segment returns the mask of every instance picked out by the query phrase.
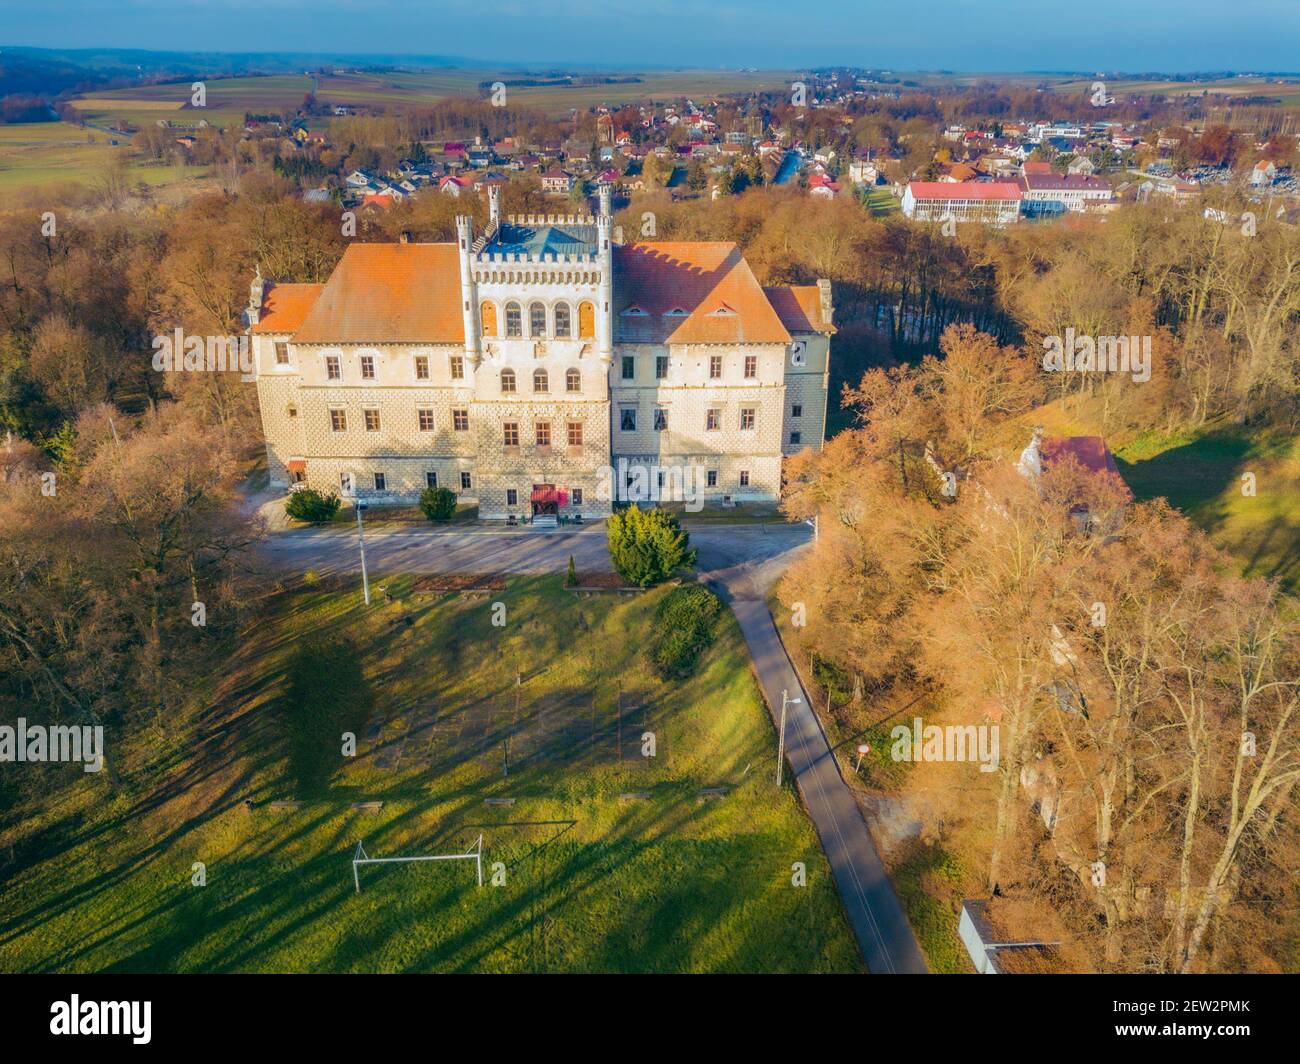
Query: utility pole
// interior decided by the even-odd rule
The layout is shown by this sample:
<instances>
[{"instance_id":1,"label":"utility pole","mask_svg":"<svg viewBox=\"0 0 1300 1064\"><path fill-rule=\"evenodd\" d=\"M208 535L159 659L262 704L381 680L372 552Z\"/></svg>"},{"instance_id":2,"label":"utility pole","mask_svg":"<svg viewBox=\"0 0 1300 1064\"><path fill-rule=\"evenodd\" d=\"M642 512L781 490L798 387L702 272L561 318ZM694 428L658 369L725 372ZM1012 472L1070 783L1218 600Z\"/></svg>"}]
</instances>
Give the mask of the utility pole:
<instances>
[{"instance_id":1,"label":"utility pole","mask_svg":"<svg viewBox=\"0 0 1300 1064\"><path fill-rule=\"evenodd\" d=\"M361 570L363 582L363 592L365 605L370 606L370 597L364 547L364 538L362 513L366 508L366 504L359 502L356 505L360 554Z\"/></svg>"},{"instance_id":2,"label":"utility pole","mask_svg":"<svg viewBox=\"0 0 1300 1064\"><path fill-rule=\"evenodd\" d=\"M796 705L802 703L802 699L798 698L790 699L788 695L788 690L783 689L782 707L780 717L776 781L778 788L782 785L785 742L786 712L786 706L792 704Z\"/></svg>"}]
</instances>

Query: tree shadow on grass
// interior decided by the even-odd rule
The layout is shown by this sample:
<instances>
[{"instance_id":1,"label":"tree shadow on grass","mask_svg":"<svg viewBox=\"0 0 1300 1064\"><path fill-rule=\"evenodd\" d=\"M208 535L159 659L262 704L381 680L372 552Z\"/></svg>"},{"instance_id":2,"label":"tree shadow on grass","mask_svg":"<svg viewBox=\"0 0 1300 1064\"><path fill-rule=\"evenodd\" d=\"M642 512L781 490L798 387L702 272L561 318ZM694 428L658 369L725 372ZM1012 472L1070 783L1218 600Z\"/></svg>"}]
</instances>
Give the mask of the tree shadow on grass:
<instances>
[{"instance_id":1,"label":"tree shadow on grass","mask_svg":"<svg viewBox=\"0 0 1300 1064\"><path fill-rule=\"evenodd\" d=\"M287 690L276 706L287 749L289 775L296 783L298 796L314 795L323 791L344 763L342 748L344 733L361 736L375 704L374 691L367 680L355 647L345 639L312 639L295 651L287 669Z\"/></svg>"}]
</instances>

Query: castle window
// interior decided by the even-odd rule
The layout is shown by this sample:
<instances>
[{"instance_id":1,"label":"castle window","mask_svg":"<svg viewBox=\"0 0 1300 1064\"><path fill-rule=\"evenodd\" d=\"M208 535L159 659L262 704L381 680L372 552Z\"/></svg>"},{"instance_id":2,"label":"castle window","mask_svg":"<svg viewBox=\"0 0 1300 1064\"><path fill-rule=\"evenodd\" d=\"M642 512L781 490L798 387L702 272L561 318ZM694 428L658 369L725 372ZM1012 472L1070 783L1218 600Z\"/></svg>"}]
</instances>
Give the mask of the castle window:
<instances>
[{"instance_id":1,"label":"castle window","mask_svg":"<svg viewBox=\"0 0 1300 1064\"><path fill-rule=\"evenodd\" d=\"M543 338L546 334L546 326L547 318L545 305L539 302L534 302L529 307L530 323L529 328L531 338Z\"/></svg>"},{"instance_id":2,"label":"castle window","mask_svg":"<svg viewBox=\"0 0 1300 1064\"><path fill-rule=\"evenodd\" d=\"M580 371L575 368L570 368L566 373L566 392L581 392L581 376Z\"/></svg>"},{"instance_id":3,"label":"castle window","mask_svg":"<svg viewBox=\"0 0 1300 1064\"><path fill-rule=\"evenodd\" d=\"M508 506L516 506L518 501L518 494L517 489L507 489L506 496L506 502Z\"/></svg>"},{"instance_id":4,"label":"castle window","mask_svg":"<svg viewBox=\"0 0 1300 1064\"><path fill-rule=\"evenodd\" d=\"M418 380L428 380L430 377L428 356L421 355L414 358L414 364L415 378Z\"/></svg>"},{"instance_id":5,"label":"castle window","mask_svg":"<svg viewBox=\"0 0 1300 1064\"><path fill-rule=\"evenodd\" d=\"M459 355L452 355L449 360L450 376L452 380L464 380L464 357Z\"/></svg>"},{"instance_id":6,"label":"castle window","mask_svg":"<svg viewBox=\"0 0 1300 1064\"><path fill-rule=\"evenodd\" d=\"M519 447L519 441L518 422L505 422L503 426L503 442L505 447Z\"/></svg>"},{"instance_id":7,"label":"castle window","mask_svg":"<svg viewBox=\"0 0 1300 1064\"><path fill-rule=\"evenodd\" d=\"M369 432L375 432L380 430L380 411L375 408L368 408L363 411L364 417L365 430Z\"/></svg>"},{"instance_id":8,"label":"castle window","mask_svg":"<svg viewBox=\"0 0 1300 1064\"><path fill-rule=\"evenodd\" d=\"M665 431L668 426L667 410L658 406L654 411L654 429L657 431Z\"/></svg>"},{"instance_id":9,"label":"castle window","mask_svg":"<svg viewBox=\"0 0 1300 1064\"><path fill-rule=\"evenodd\" d=\"M471 474L468 472L460 472L460 484L462 490L470 490L472 485Z\"/></svg>"},{"instance_id":10,"label":"castle window","mask_svg":"<svg viewBox=\"0 0 1300 1064\"><path fill-rule=\"evenodd\" d=\"M623 380L633 380L635 377L635 356L623 356L621 362L621 375Z\"/></svg>"},{"instance_id":11,"label":"castle window","mask_svg":"<svg viewBox=\"0 0 1300 1064\"><path fill-rule=\"evenodd\" d=\"M535 422L535 442L538 447L550 447L551 443L551 426L549 422Z\"/></svg>"},{"instance_id":12,"label":"castle window","mask_svg":"<svg viewBox=\"0 0 1300 1064\"><path fill-rule=\"evenodd\" d=\"M555 306L554 314L555 334L557 338L570 338L572 333L571 322L571 311L568 303L560 303Z\"/></svg>"},{"instance_id":13,"label":"castle window","mask_svg":"<svg viewBox=\"0 0 1300 1064\"><path fill-rule=\"evenodd\" d=\"M718 470L707 470L707 481L706 486L711 487L717 487Z\"/></svg>"},{"instance_id":14,"label":"castle window","mask_svg":"<svg viewBox=\"0 0 1300 1064\"><path fill-rule=\"evenodd\" d=\"M457 409L452 411L453 417L453 429L456 431L467 431L469 427L469 412L465 409Z\"/></svg>"},{"instance_id":15,"label":"castle window","mask_svg":"<svg viewBox=\"0 0 1300 1064\"><path fill-rule=\"evenodd\" d=\"M374 490L377 492L384 492L386 489L386 475L381 472L376 472L374 475Z\"/></svg>"},{"instance_id":16,"label":"castle window","mask_svg":"<svg viewBox=\"0 0 1300 1064\"><path fill-rule=\"evenodd\" d=\"M329 355L325 357L326 375L328 380L337 380L341 378L341 369L339 356L335 355Z\"/></svg>"},{"instance_id":17,"label":"castle window","mask_svg":"<svg viewBox=\"0 0 1300 1064\"><path fill-rule=\"evenodd\" d=\"M375 379L375 371L374 356L370 355L362 355L360 358L360 367L362 379L371 380Z\"/></svg>"},{"instance_id":18,"label":"castle window","mask_svg":"<svg viewBox=\"0 0 1300 1064\"><path fill-rule=\"evenodd\" d=\"M480 311L482 335L486 337L497 337L497 317L495 304L490 301L485 301L481 304Z\"/></svg>"},{"instance_id":19,"label":"castle window","mask_svg":"<svg viewBox=\"0 0 1300 1064\"><path fill-rule=\"evenodd\" d=\"M656 356L655 371L655 377L659 380L666 379L668 375L669 363L668 356Z\"/></svg>"},{"instance_id":20,"label":"castle window","mask_svg":"<svg viewBox=\"0 0 1300 1064\"><path fill-rule=\"evenodd\" d=\"M744 377L751 380L757 376L757 356L753 355L746 355L744 363Z\"/></svg>"},{"instance_id":21,"label":"castle window","mask_svg":"<svg viewBox=\"0 0 1300 1064\"><path fill-rule=\"evenodd\" d=\"M330 415L331 431L338 432L346 431L346 414L344 410L335 408L330 410Z\"/></svg>"},{"instance_id":22,"label":"castle window","mask_svg":"<svg viewBox=\"0 0 1300 1064\"><path fill-rule=\"evenodd\" d=\"M434 428L434 413L433 409L423 408L418 410L418 426L420 431L432 431Z\"/></svg>"},{"instance_id":23,"label":"castle window","mask_svg":"<svg viewBox=\"0 0 1300 1064\"><path fill-rule=\"evenodd\" d=\"M635 407L624 407L620 409L620 430L624 432L636 432L636 414L637 412Z\"/></svg>"},{"instance_id":24,"label":"castle window","mask_svg":"<svg viewBox=\"0 0 1300 1064\"><path fill-rule=\"evenodd\" d=\"M426 487L432 489L436 489L438 486L438 479L436 471L426 471L425 475Z\"/></svg>"},{"instance_id":25,"label":"castle window","mask_svg":"<svg viewBox=\"0 0 1300 1064\"><path fill-rule=\"evenodd\" d=\"M579 338L584 339L594 338L594 304L588 301L579 304L578 316L579 322Z\"/></svg>"},{"instance_id":26,"label":"castle window","mask_svg":"<svg viewBox=\"0 0 1300 1064\"><path fill-rule=\"evenodd\" d=\"M544 369L536 369L533 375L533 391L543 393L548 392L549 388L547 371Z\"/></svg>"},{"instance_id":27,"label":"castle window","mask_svg":"<svg viewBox=\"0 0 1300 1064\"><path fill-rule=\"evenodd\" d=\"M298 414L298 410L295 405L291 405L287 407L287 416L291 418L296 418Z\"/></svg>"},{"instance_id":28,"label":"castle window","mask_svg":"<svg viewBox=\"0 0 1300 1064\"><path fill-rule=\"evenodd\" d=\"M719 408L709 408L706 413L706 430L712 431L720 429L721 411Z\"/></svg>"},{"instance_id":29,"label":"castle window","mask_svg":"<svg viewBox=\"0 0 1300 1064\"><path fill-rule=\"evenodd\" d=\"M583 505L583 489L579 488L572 488L570 491L571 506L579 507Z\"/></svg>"},{"instance_id":30,"label":"castle window","mask_svg":"<svg viewBox=\"0 0 1300 1064\"><path fill-rule=\"evenodd\" d=\"M569 422L567 425L567 439L569 447L581 447L583 444L583 424L580 422Z\"/></svg>"},{"instance_id":31,"label":"castle window","mask_svg":"<svg viewBox=\"0 0 1300 1064\"><path fill-rule=\"evenodd\" d=\"M740 412L740 429L743 431L753 430L755 427L755 408L750 407L748 408L742 408Z\"/></svg>"},{"instance_id":32,"label":"castle window","mask_svg":"<svg viewBox=\"0 0 1300 1064\"><path fill-rule=\"evenodd\" d=\"M289 361L288 344L284 342L278 342L274 344L275 352L275 361L277 365L287 365Z\"/></svg>"},{"instance_id":33,"label":"castle window","mask_svg":"<svg viewBox=\"0 0 1300 1064\"><path fill-rule=\"evenodd\" d=\"M749 471L745 470L739 471L739 486L744 487L749 486Z\"/></svg>"},{"instance_id":34,"label":"castle window","mask_svg":"<svg viewBox=\"0 0 1300 1064\"><path fill-rule=\"evenodd\" d=\"M516 393L516 377L515 372L508 368L501 371L500 379L501 393Z\"/></svg>"},{"instance_id":35,"label":"castle window","mask_svg":"<svg viewBox=\"0 0 1300 1064\"><path fill-rule=\"evenodd\" d=\"M722 375L722 356L718 355L712 355L710 359L709 375L710 379L720 379Z\"/></svg>"},{"instance_id":36,"label":"castle window","mask_svg":"<svg viewBox=\"0 0 1300 1064\"><path fill-rule=\"evenodd\" d=\"M521 310L518 303L507 303L505 311L506 333L507 338L517 338L522 336L522 325Z\"/></svg>"},{"instance_id":37,"label":"castle window","mask_svg":"<svg viewBox=\"0 0 1300 1064\"><path fill-rule=\"evenodd\" d=\"M801 444L801 432L797 430L790 432L790 444Z\"/></svg>"},{"instance_id":38,"label":"castle window","mask_svg":"<svg viewBox=\"0 0 1300 1064\"><path fill-rule=\"evenodd\" d=\"M791 410L791 414L792 418L800 418L802 415L802 405L798 404L793 404Z\"/></svg>"}]
</instances>

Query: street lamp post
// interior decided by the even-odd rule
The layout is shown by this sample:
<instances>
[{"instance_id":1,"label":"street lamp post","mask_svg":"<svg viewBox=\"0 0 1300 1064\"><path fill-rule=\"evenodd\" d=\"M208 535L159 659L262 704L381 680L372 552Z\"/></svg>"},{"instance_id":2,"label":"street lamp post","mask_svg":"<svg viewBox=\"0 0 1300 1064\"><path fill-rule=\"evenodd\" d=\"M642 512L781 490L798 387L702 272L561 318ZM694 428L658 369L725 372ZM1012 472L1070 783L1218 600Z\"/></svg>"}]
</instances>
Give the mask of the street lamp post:
<instances>
[{"instance_id":1,"label":"street lamp post","mask_svg":"<svg viewBox=\"0 0 1300 1064\"><path fill-rule=\"evenodd\" d=\"M364 546L364 538L362 514L366 508L366 504L360 502L356 504L358 527L360 556L364 601L366 605L370 606L370 596Z\"/></svg>"},{"instance_id":2,"label":"street lamp post","mask_svg":"<svg viewBox=\"0 0 1300 1064\"><path fill-rule=\"evenodd\" d=\"M788 698L788 689L783 689L782 705L780 718L776 780L778 788L782 785L785 742L786 712L787 705L795 705L803 703L801 698Z\"/></svg>"}]
</instances>

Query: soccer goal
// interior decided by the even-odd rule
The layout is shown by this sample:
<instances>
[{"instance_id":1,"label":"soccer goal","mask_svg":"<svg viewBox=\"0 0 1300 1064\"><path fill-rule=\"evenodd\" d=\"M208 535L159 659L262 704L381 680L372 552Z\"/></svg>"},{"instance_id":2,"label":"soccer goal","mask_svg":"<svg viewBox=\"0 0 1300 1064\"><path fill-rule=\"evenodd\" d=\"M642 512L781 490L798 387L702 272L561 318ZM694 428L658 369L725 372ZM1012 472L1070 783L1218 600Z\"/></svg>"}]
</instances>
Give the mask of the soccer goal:
<instances>
[{"instance_id":1,"label":"soccer goal","mask_svg":"<svg viewBox=\"0 0 1300 1064\"><path fill-rule=\"evenodd\" d=\"M474 844L465 853L438 855L424 855L397 857L370 857L364 849L363 842L359 840L352 861L356 891L360 893L359 867L362 865L388 863L404 863L426 861L470 860L476 862L477 884L480 889L483 885L482 853L483 849L483 835L480 834Z\"/></svg>"}]
</instances>

